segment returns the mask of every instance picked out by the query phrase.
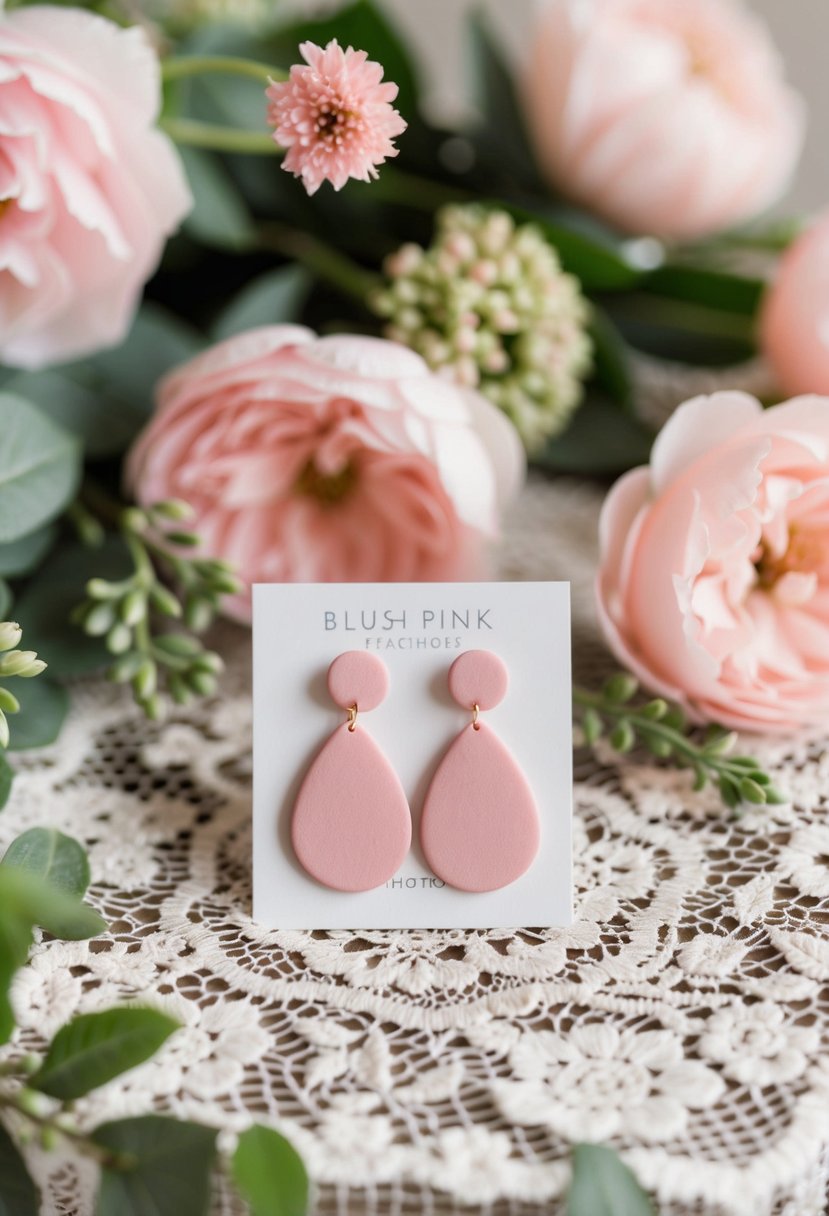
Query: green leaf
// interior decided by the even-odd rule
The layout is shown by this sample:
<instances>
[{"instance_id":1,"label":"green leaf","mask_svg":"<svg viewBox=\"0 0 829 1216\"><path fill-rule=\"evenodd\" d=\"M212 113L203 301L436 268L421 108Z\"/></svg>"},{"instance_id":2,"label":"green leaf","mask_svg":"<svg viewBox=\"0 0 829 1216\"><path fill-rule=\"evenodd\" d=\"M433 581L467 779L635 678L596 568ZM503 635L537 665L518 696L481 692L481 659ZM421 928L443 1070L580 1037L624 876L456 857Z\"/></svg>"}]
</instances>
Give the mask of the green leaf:
<instances>
[{"instance_id":1,"label":"green leaf","mask_svg":"<svg viewBox=\"0 0 829 1216\"><path fill-rule=\"evenodd\" d=\"M752 317L756 315L767 286L764 280L735 275L724 271L689 265L668 264L651 271L642 282L643 289L655 294L705 306L718 311Z\"/></svg>"},{"instance_id":2,"label":"green leaf","mask_svg":"<svg viewBox=\"0 0 829 1216\"><path fill-rule=\"evenodd\" d=\"M15 681L15 694L22 707L11 723L11 740L9 746L9 751L22 751L48 746L57 739L69 710L69 694L64 687L43 676L35 678Z\"/></svg>"},{"instance_id":3,"label":"green leaf","mask_svg":"<svg viewBox=\"0 0 829 1216\"><path fill-rule=\"evenodd\" d=\"M8 802L13 784L14 776L14 772L9 763L4 752L0 749L0 810L4 809Z\"/></svg>"},{"instance_id":4,"label":"green leaf","mask_svg":"<svg viewBox=\"0 0 829 1216\"><path fill-rule=\"evenodd\" d=\"M588 391L586 399L576 412L567 430L552 440L533 459L540 467L558 472L579 473L600 476L616 475L648 462L654 436L646 426L595 391Z\"/></svg>"},{"instance_id":5,"label":"green leaf","mask_svg":"<svg viewBox=\"0 0 829 1216\"><path fill-rule=\"evenodd\" d=\"M610 398L624 407L626 411L633 413L634 388L631 372L629 350L620 333L608 315L594 303L591 309L589 331L593 347L594 378L597 385L607 393Z\"/></svg>"},{"instance_id":6,"label":"green leaf","mask_svg":"<svg viewBox=\"0 0 829 1216\"><path fill-rule=\"evenodd\" d=\"M500 47L493 38L481 13L472 12L468 25L469 64L471 77L471 96L480 115L481 123L476 140L479 157L535 188L541 186L524 122L522 109L517 99L512 76L503 60Z\"/></svg>"},{"instance_id":7,"label":"green leaf","mask_svg":"<svg viewBox=\"0 0 829 1216\"><path fill-rule=\"evenodd\" d=\"M12 591L5 579L0 579L0 620L4 620L8 618L13 602L13 596Z\"/></svg>"},{"instance_id":8,"label":"green leaf","mask_svg":"<svg viewBox=\"0 0 829 1216\"><path fill-rule=\"evenodd\" d=\"M255 247L257 238L253 221L243 197L217 157L213 154L201 149L182 147L179 152L183 160L195 205L184 223L185 230L195 239L206 245L239 252Z\"/></svg>"},{"instance_id":9,"label":"green leaf","mask_svg":"<svg viewBox=\"0 0 829 1216\"><path fill-rule=\"evenodd\" d=\"M0 1124L0 1216L39 1216L40 1208L40 1199L36 1188L29 1174L23 1159L7 1131Z\"/></svg>"},{"instance_id":10,"label":"green leaf","mask_svg":"<svg viewBox=\"0 0 829 1216\"><path fill-rule=\"evenodd\" d=\"M42 412L80 440L87 454L92 457L101 457L119 453L124 450L138 429L141 419L128 411L113 408L113 402L96 383L93 363L81 363L60 368L19 374L7 385L7 390L16 393L35 403Z\"/></svg>"},{"instance_id":11,"label":"green leaf","mask_svg":"<svg viewBox=\"0 0 829 1216\"><path fill-rule=\"evenodd\" d=\"M97 1216L207 1216L210 1209L210 1173L214 1163L216 1132L212 1129L162 1116L152 1115L120 1120L102 1125L92 1133L92 1138L100 1147L125 1158L130 1164L130 1168L117 1169L106 1166L102 1169L96 1208Z\"/></svg>"},{"instance_id":12,"label":"green leaf","mask_svg":"<svg viewBox=\"0 0 829 1216\"><path fill-rule=\"evenodd\" d=\"M62 546L57 553L28 584L17 604L17 616L24 623L27 648L35 649L49 665L48 675L60 679L69 679L105 668L112 661L102 639L89 637L69 619L72 612L84 599L86 584L91 578L100 577L109 580L120 580L132 573L132 565L126 545L120 535L110 534L101 548L89 548L78 543ZM29 682L37 685L42 678Z\"/></svg>"},{"instance_id":13,"label":"green leaf","mask_svg":"<svg viewBox=\"0 0 829 1216\"><path fill-rule=\"evenodd\" d=\"M198 332L176 315L154 303L145 303L139 311L128 336L120 346L98 353L90 363L95 384L107 396L122 415L132 415L130 428L134 433L148 419L153 410L157 383L168 371L193 357L204 347L204 340Z\"/></svg>"},{"instance_id":14,"label":"green leaf","mask_svg":"<svg viewBox=\"0 0 829 1216\"><path fill-rule=\"evenodd\" d=\"M0 401L0 543L15 541L54 518L73 497L78 483L81 464L81 451L77 440L24 399L2 392Z\"/></svg>"},{"instance_id":15,"label":"green leaf","mask_svg":"<svg viewBox=\"0 0 829 1216\"><path fill-rule=\"evenodd\" d=\"M6 1043L12 1035L15 1024L14 1014L9 999L9 991L16 972L25 964L33 938L32 930L33 922L26 916L20 915L19 910L10 903L5 901L0 914L0 1044ZM0 873L0 898L5 894L2 873Z\"/></svg>"},{"instance_id":16,"label":"green leaf","mask_svg":"<svg viewBox=\"0 0 829 1216\"><path fill-rule=\"evenodd\" d=\"M615 291L636 286L641 280L644 272L635 257L630 255L635 244L620 240L609 230L577 213L546 205L538 206L527 204L521 206L508 202L489 199L486 205L508 211L516 221L534 223L556 249L564 269L578 278L586 291Z\"/></svg>"},{"instance_id":17,"label":"green leaf","mask_svg":"<svg viewBox=\"0 0 829 1216\"><path fill-rule=\"evenodd\" d=\"M251 1216L304 1216L308 1208L309 1190L308 1178L303 1162L291 1144L276 1131L261 1125L253 1125L241 1135L232 1162L233 1179L239 1192L251 1209Z\"/></svg>"},{"instance_id":18,"label":"green leaf","mask_svg":"<svg viewBox=\"0 0 829 1216\"><path fill-rule=\"evenodd\" d=\"M566 1216L655 1216L655 1208L631 1171L612 1150L600 1145L576 1144L572 1150L573 1176L566 1203Z\"/></svg>"},{"instance_id":19,"label":"green leaf","mask_svg":"<svg viewBox=\"0 0 829 1216\"><path fill-rule=\"evenodd\" d=\"M9 846L2 860L6 864L36 875L45 881L78 898L84 895L89 885L90 869L86 852L78 841L52 828L35 827L28 830L14 840Z\"/></svg>"},{"instance_id":20,"label":"green leaf","mask_svg":"<svg viewBox=\"0 0 829 1216\"><path fill-rule=\"evenodd\" d=\"M83 940L100 935L106 928L106 924L97 913L79 900L33 875L0 862L0 905L4 912L0 925L6 922L6 912L27 928L38 925L54 936L67 940Z\"/></svg>"},{"instance_id":21,"label":"green leaf","mask_svg":"<svg viewBox=\"0 0 829 1216\"><path fill-rule=\"evenodd\" d=\"M53 525L47 525L21 537L17 540L0 546L0 577L7 578L19 577L28 574L39 566L51 550L57 537L57 528Z\"/></svg>"},{"instance_id":22,"label":"green leaf","mask_svg":"<svg viewBox=\"0 0 829 1216\"><path fill-rule=\"evenodd\" d=\"M115 1008L104 1012L79 1015L59 1030L50 1044L44 1061L29 1082L31 1087L65 1102L77 1099L151 1058L167 1039L180 1026L173 1019L156 1010L147 1008Z\"/></svg>"},{"instance_id":23,"label":"green leaf","mask_svg":"<svg viewBox=\"0 0 829 1216\"><path fill-rule=\"evenodd\" d=\"M259 326L296 321L301 312L311 288L311 279L307 271L299 265L287 265L255 279L242 290L220 314L213 328L213 338L217 341Z\"/></svg>"}]
</instances>

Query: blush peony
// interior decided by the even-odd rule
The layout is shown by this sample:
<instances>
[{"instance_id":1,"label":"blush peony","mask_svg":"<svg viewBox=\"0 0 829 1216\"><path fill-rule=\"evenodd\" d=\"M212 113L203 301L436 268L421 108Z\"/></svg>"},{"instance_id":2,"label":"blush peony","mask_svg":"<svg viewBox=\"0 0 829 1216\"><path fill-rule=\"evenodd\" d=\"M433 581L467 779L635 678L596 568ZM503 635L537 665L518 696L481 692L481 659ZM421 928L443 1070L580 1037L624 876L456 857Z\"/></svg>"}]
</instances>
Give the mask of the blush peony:
<instances>
[{"instance_id":1,"label":"blush peony","mask_svg":"<svg viewBox=\"0 0 829 1216\"><path fill-rule=\"evenodd\" d=\"M763 25L744 8L728 0L548 0L542 9L526 81L528 119L539 162L557 188L627 232L680 240L699 238L746 220L770 204L784 189L801 150L804 107L784 82L778 56Z\"/></svg>"},{"instance_id":2,"label":"blush peony","mask_svg":"<svg viewBox=\"0 0 829 1216\"><path fill-rule=\"evenodd\" d=\"M756 399L735 391L695 399L680 407L656 439L650 466L627 473L610 492L602 512L598 607L605 635L616 656L652 690L684 704L696 719L713 719L735 728L789 732L800 727L829 724L829 399L805 396L763 411Z\"/></svg>"},{"instance_id":3,"label":"blush peony","mask_svg":"<svg viewBox=\"0 0 829 1216\"><path fill-rule=\"evenodd\" d=\"M780 389L785 394L812 393L829 394L829 213L800 236L782 258L775 281L768 290L761 315L761 343Z\"/></svg>"},{"instance_id":4,"label":"blush peony","mask_svg":"<svg viewBox=\"0 0 829 1216\"><path fill-rule=\"evenodd\" d=\"M498 532L501 507L513 495L523 477L524 457L515 429L494 406L473 392L454 387L430 372L421 357L399 345L378 339L348 336L317 337L305 328L280 324L233 337L176 370L160 385L157 413L131 453L127 476L141 504L177 496L192 503L206 552L230 560L245 583L280 581L420 581L474 578L485 573L487 544ZM234 615L248 618L248 594L231 604Z\"/></svg>"},{"instance_id":5,"label":"blush peony","mask_svg":"<svg viewBox=\"0 0 829 1216\"><path fill-rule=\"evenodd\" d=\"M98 16L74 8L28 7L4 13L0 7L0 362L30 368L66 360L120 341L128 330L143 285L157 265L165 240L189 209L191 200L179 159L170 141L153 127L161 103L158 59L139 29L124 30Z\"/></svg>"}]
</instances>

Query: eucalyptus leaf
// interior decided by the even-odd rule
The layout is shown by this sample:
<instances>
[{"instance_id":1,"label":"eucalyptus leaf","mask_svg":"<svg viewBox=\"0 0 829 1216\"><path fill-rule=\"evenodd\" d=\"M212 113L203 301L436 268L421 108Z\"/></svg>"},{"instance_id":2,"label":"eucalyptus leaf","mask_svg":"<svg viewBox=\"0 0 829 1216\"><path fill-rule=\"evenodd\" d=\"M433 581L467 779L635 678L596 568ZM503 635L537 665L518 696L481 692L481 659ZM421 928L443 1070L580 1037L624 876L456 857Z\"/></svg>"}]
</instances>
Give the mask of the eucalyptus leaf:
<instances>
[{"instance_id":1,"label":"eucalyptus leaf","mask_svg":"<svg viewBox=\"0 0 829 1216\"><path fill-rule=\"evenodd\" d=\"M78 841L52 828L36 827L28 830L11 842L3 858L3 863L34 874L71 895L81 898L89 887L90 869L87 854Z\"/></svg>"},{"instance_id":2,"label":"eucalyptus leaf","mask_svg":"<svg viewBox=\"0 0 829 1216\"><path fill-rule=\"evenodd\" d=\"M95 577L116 581L132 573L132 565L126 545L120 535L110 534L101 547L91 548L77 543L63 546L27 585L17 604L17 615L25 625L26 646L36 650L49 664L47 675L61 680L73 678L105 668L112 658L101 639L88 637L70 618L71 612L84 600L87 581ZM29 683L40 684L41 678Z\"/></svg>"},{"instance_id":3,"label":"eucalyptus leaf","mask_svg":"<svg viewBox=\"0 0 829 1216\"><path fill-rule=\"evenodd\" d=\"M40 1198L21 1155L5 1128L0 1123L0 1216L39 1216L40 1208Z\"/></svg>"},{"instance_id":4,"label":"eucalyptus leaf","mask_svg":"<svg viewBox=\"0 0 829 1216\"><path fill-rule=\"evenodd\" d=\"M613 1151L601 1145L577 1144L572 1150L573 1176L566 1203L566 1216L656 1216L654 1207L632 1172Z\"/></svg>"},{"instance_id":5,"label":"eucalyptus leaf","mask_svg":"<svg viewBox=\"0 0 829 1216\"><path fill-rule=\"evenodd\" d=\"M14 716L11 728L10 751L30 750L50 745L57 739L69 710L69 694L63 686L43 676L31 679L15 680L14 694L20 703L20 712Z\"/></svg>"},{"instance_id":6,"label":"eucalyptus leaf","mask_svg":"<svg viewBox=\"0 0 829 1216\"><path fill-rule=\"evenodd\" d=\"M153 410L158 382L170 370L191 358L204 347L204 338L181 318L155 303L144 303L136 316L128 336L120 346L100 352L89 362L94 383L122 414L131 416L131 429L136 430L147 421Z\"/></svg>"},{"instance_id":7,"label":"eucalyptus leaf","mask_svg":"<svg viewBox=\"0 0 829 1216\"><path fill-rule=\"evenodd\" d=\"M239 252L256 247L256 233L253 221L244 199L219 159L212 153L202 149L182 147L179 152L183 160L195 205L185 221L185 230L195 239L206 245Z\"/></svg>"},{"instance_id":8,"label":"eucalyptus leaf","mask_svg":"<svg viewBox=\"0 0 829 1216\"><path fill-rule=\"evenodd\" d=\"M73 497L79 480L81 465L81 449L78 440L24 399L4 392L0 394L0 543L15 541L57 516Z\"/></svg>"},{"instance_id":9,"label":"eucalyptus leaf","mask_svg":"<svg viewBox=\"0 0 829 1216\"><path fill-rule=\"evenodd\" d=\"M302 1160L289 1142L273 1129L260 1125L254 1125L241 1134L232 1162L232 1174L236 1187L249 1206L252 1216L304 1216L308 1208L309 1194L308 1177Z\"/></svg>"},{"instance_id":10,"label":"eucalyptus leaf","mask_svg":"<svg viewBox=\"0 0 829 1216\"><path fill-rule=\"evenodd\" d=\"M764 280L734 274L711 268L673 263L661 266L647 275L642 282L643 289L661 296L705 306L719 311L751 317L756 316L767 286Z\"/></svg>"},{"instance_id":11,"label":"eucalyptus leaf","mask_svg":"<svg viewBox=\"0 0 829 1216\"><path fill-rule=\"evenodd\" d=\"M13 784L14 777L14 773L4 752L0 749L0 810L4 809L8 802Z\"/></svg>"},{"instance_id":12,"label":"eucalyptus leaf","mask_svg":"<svg viewBox=\"0 0 829 1216\"><path fill-rule=\"evenodd\" d=\"M220 314L213 328L213 338L218 341L259 326L297 321L311 288L311 279L307 271L299 265L288 265L255 279L244 288Z\"/></svg>"},{"instance_id":13,"label":"eucalyptus leaf","mask_svg":"<svg viewBox=\"0 0 829 1216\"><path fill-rule=\"evenodd\" d=\"M77 1099L151 1058L180 1024L155 1009L127 1007L80 1015L61 1028L54 1037L40 1068L29 1081L31 1087L65 1102Z\"/></svg>"},{"instance_id":14,"label":"eucalyptus leaf","mask_svg":"<svg viewBox=\"0 0 829 1216\"><path fill-rule=\"evenodd\" d=\"M210 1175L215 1159L216 1130L158 1115L124 1119L102 1125L92 1133L92 1140L102 1148L125 1158L130 1167L118 1169L103 1166L96 1207L96 1216L208 1216L210 1208Z\"/></svg>"},{"instance_id":15,"label":"eucalyptus leaf","mask_svg":"<svg viewBox=\"0 0 829 1216\"><path fill-rule=\"evenodd\" d=\"M17 393L35 403L42 412L80 440L88 456L101 457L119 453L125 449L141 424L142 418L122 407L117 409L101 384L97 383L93 363L68 365L64 368L20 373L7 386L8 391Z\"/></svg>"},{"instance_id":16,"label":"eucalyptus leaf","mask_svg":"<svg viewBox=\"0 0 829 1216\"><path fill-rule=\"evenodd\" d=\"M629 350L617 328L605 311L593 303L590 316L590 335L593 347L594 380L605 392L628 411L633 412L634 388L631 372Z\"/></svg>"},{"instance_id":17,"label":"eucalyptus leaf","mask_svg":"<svg viewBox=\"0 0 829 1216\"><path fill-rule=\"evenodd\" d=\"M20 577L29 573L40 565L54 545L58 530L54 525L47 525L21 536L18 540L0 545L0 577L7 578Z\"/></svg>"},{"instance_id":18,"label":"eucalyptus leaf","mask_svg":"<svg viewBox=\"0 0 829 1216\"><path fill-rule=\"evenodd\" d=\"M537 226L555 248L564 269L578 278L586 291L616 291L633 287L640 283L644 272L631 252L631 245L616 238L610 231L595 223L584 223L583 218L558 208L526 202L519 204L489 199L486 205L507 210L518 223L531 222Z\"/></svg>"},{"instance_id":19,"label":"eucalyptus leaf","mask_svg":"<svg viewBox=\"0 0 829 1216\"><path fill-rule=\"evenodd\" d=\"M0 906L4 914L0 919L0 924L5 924L8 918L28 927L38 925L54 936L67 940L84 940L97 936L106 929L106 924L96 912L78 899L35 876L3 862L0 866Z\"/></svg>"}]
</instances>

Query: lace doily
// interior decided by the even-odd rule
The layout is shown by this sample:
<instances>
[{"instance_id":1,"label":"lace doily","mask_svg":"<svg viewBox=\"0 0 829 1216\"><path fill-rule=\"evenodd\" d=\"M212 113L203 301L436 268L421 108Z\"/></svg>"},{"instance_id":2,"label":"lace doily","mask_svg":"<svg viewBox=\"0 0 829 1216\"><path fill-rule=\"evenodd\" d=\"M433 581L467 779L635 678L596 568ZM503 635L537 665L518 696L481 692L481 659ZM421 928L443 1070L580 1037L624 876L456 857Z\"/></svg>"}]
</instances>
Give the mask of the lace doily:
<instances>
[{"instance_id":1,"label":"lace doily","mask_svg":"<svg viewBox=\"0 0 829 1216\"><path fill-rule=\"evenodd\" d=\"M551 931L310 933L265 930L250 919L250 716L246 636L232 632L226 640L234 659L221 699L155 727L141 720L122 691L99 683L79 686L73 715L58 745L25 758L13 801L0 820L0 846L30 825L48 822L88 843L95 882L90 896L111 924L111 937L89 943L42 943L16 981L13 997L22 1030L2 1055L32 1049L73 1014L136 998L170 1010L185 1024L155 1059L77 1106L87 1123L159 1108L233 1129L268 1120L289 1135L309 1163L322 1213L449 1213L470 1205L494 1214L554 1213L567 1180L567 1146L576 1138L603 1139L619 1149L670 1216L821 1216L829 1171L829 835L822 791L829 790L829 752L823 739L762 745L763 756L795 803L729 820L713 794L692 794L686 775L646 763L600 766L583 754L576 767L578 919L572 929ZM590 592L599 494L574 483L534 482L511 522L503 563L505 577L573 579L576 671L581 679L599 679L605 659L592 629ZM76 1160L32 1152L48 1213L83 1216L90 1212L95 1172ZM231 1198L221 1195L216 1211L234 1212Z\"/></svg>"}]
</instances>

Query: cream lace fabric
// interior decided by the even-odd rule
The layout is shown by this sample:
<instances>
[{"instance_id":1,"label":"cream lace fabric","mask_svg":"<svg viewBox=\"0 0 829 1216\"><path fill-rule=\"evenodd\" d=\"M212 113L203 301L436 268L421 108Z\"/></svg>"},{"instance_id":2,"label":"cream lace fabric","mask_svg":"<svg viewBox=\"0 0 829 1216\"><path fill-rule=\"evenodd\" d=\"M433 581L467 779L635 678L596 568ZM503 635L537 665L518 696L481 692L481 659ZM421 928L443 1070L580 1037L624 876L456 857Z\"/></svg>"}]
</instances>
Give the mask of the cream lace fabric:
<instances>
[{"instance_id":1,"label":"cream lace fabric","mask_svg":"<svg viewBox=\"0 0 829 1216\"><path fill-rule=\"evenodd\" d=\"M291 1137L310 1165L321 1213L451 1213L468 1206L493 1214L560 1213L568 1143L585 1137L617 1146L670 1216L820 1216L829 1172L829 831L822 808L829 785L829 750L821 739L760 747L794 804L730 820L713 795L691 793L687 777L642 760L601 766L583 754L576 768L578 921L568 930L507 932L279 932L250 920L250 716L246 638L233 634L233 666L221 700L175 716L162 728L142 722L122 692L100 684L80 686L71 723L56 748L28 757L12 803L0 819L0 846L29 825L48 822L87 841L95 880L91 896L111 923L112 936L92 943L43 943L17 981L13 996L22 1031L3 1055L34 1049L71 1015L128 1000L148 1001L171 1011L185 1024L156 1058L79 1106L79 1116L90 1123L156 1108L238 1130L254 1120L271 1122ZM576 668L582 679L599 679L606 661L592 629L590 593L598 494L574 483L534 482L511 521L502 564L507 578L570 577L574 584ZM48 1213L81 1216L91 1211L94 1172L70 1158L32 1154ZM230 1198L219 1195L216 1212L234 1212Z\"/></svg>"}]
</instances>

